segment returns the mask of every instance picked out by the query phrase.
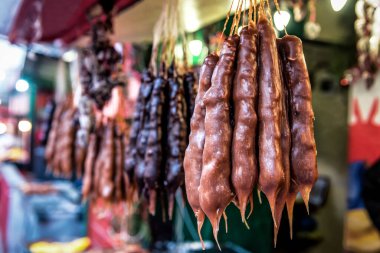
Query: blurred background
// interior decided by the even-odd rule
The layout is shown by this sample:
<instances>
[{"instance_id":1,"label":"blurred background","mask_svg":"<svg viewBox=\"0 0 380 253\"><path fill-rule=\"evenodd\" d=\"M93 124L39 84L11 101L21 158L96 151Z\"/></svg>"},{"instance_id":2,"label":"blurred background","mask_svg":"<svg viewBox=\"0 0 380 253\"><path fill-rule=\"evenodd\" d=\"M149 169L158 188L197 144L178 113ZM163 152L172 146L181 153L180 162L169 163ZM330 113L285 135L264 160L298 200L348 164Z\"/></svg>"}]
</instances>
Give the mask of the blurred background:
<instances>
[{"instance_id":1,"label":"blurred background","mask_svg":"<svg viewBox=\"0 0 380 253\"><path fill-rule=\"evenodd\" d=\"M111 99L115 101L125 121L131 122L138 97L142 73L149 65L155 33L155 26L163 7L164 0L2 0L0 4L0 253L35 252L202 252L196 229L196 221L190 207L182 204L182 194L176 194L174 218L170 221L148 215L146 206L139 202L133 203L135 212L127 212L123 204L112 205L82 200L83 179L75 176L63 177L50 171L44 159L55 108L69 97L76 99L88 53L97 50L94 45L103 37L101 22L111 22L111 28L106 30L107 43L120 55L116 72L123 82L116 88L121 89L122 99L112 92ZM277 248L273 247L272 220L267 202L260 203L255 193L255 211L249 221L250 231L241 223L239 210L231 206L227 209L229 230L227 235L222 228L218 235L225 252L380 252L380 162L380 52L380 0L279 0L280 15L272 2L271 12L278 37L283 37L285 25L287 33L301 37L312 87L319 176L310 196L310 215L307 215L301 198L297 198L294 214L294 238L290 241L287 218L283 218ZM178 12L185 39L174 48L175 54L187 60L189 69L198 77L199 69L208 53L215 51L232 0L183 0L178 2ZM218 252L213 240L211 226L206 222L203 231L207 252ZM238 7L236 0L232 4L231 18ZM111 114L118 110L111 105Z\"/></svg>"}]
</instances>

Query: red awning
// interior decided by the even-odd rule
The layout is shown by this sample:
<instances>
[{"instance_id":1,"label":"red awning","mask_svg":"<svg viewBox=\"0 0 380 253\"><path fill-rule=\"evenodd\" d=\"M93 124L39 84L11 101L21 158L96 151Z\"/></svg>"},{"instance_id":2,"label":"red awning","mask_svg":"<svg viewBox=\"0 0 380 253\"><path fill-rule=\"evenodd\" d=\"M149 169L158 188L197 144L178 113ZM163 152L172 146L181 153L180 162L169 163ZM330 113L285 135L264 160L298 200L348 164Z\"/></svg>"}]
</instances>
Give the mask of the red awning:
<instances>
[{"instance_id":1,"label":"red awning","mask_svg":"<svg viewBox=\"0 0 380 253\"><path fill-rule=\"evenodd\" d=\"M89 10L98 3L98 0L66 0L62 1L52 0L23 0L17 12L9 33L9 40L13 42L51 42L58 39L63 43L70 43L84 33L89 30L90 26L88 15ZM115 0L114 12L118 13L124 10L140 0Z\"/></svg>"}]
</instances>

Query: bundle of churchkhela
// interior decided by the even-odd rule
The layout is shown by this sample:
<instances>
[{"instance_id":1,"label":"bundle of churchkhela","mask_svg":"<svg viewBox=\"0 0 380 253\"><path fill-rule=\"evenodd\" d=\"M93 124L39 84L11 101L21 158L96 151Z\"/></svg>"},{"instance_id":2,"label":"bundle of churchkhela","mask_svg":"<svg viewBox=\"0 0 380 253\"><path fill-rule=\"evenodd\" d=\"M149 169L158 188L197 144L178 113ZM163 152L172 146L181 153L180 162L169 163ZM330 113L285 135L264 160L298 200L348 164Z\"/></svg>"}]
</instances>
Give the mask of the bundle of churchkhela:
<instances>
[{"instance_id":1,"label":"bundle of churchkhela","mask_svg":"<svg viewBox=\"0 0 380 253\"><path fill-rule=\"evenodd\" d=\"M309 194L318 176L313 124L314 118L311 100L311 87L300 38L288 34L277 40L269 13L269 2L261 1L257 12L256 4L251 1L247 13L240 14L244 0L239 0L238 7L233 19L230 34L221 45L221 50L207 56L200 70L198 92L190 124L191 130L189 140L184 159L185 182L187 197L197 219L199 236L202 242L201 229L206 217L210 220L216 242L220 221L222 216L227 220L225 209L232 202L240 209L242 221L248 226L246 219L253 213L253 195L256 189L265 194L271 209L274 225L274 241L276 241L283 210L286 204L290 223L290 232L292 237L293 206L297 195L300 192L308 211ZM248 16L239 35L237 31L241 17ZM248 214L245 213L249 202L250 206ZM224 28L228 22L229 12ZM279 9L276 0L274 5Z\"/></svg>"},{"instance_id":2,"label":"bundle of churchkhela","mask_svg":"<svg viewBox=\"0 0 380 253\"><path fill-rule=\"evenodd\" d=\"M65 177L71 177L75 166L74 161L74 154L75 134L77 126L75 117L76 109L73 105L72 99L70 96L67 100L57 105L54 112L52 124L50 132L48 138L46 146L45 156L47 164L48 169L56 176L61 175Z\"/></svg>"},{"instance_id":3,"label":"bundle of churchkhela","mask_svg":"<svg viewBox=\"0 0 380 253\"><path fill-rule=\"evenodd\" d=\"M85 161L85 170L83 180L83 185L82 189L83 199L86 199L90 197L94 199L102 199L107 203L116 203L128 201L131 201L132 196L128 195L129 184L129 180L124 171L124 151L128 143L129 126L122 120L104 119L100 122L97 122L96 130L90 134L89 144Z\"/></svg>"},{"instance_id":4,"label":"bundle of churchkhela","mask_svg":"<svg viewBox=\"0 0 380 253\"><path fill-rule=\"evenodd\" d=\"M43 115L42 119L43 119L42 123L41 128L42 135L40 140L42 145L46 145L48 141L49 134L51 130L53 121L54 114L56 106L54 100L50 100L45 107L44 112L43 110Z\"/></svg>"},{"instance_id":5,"label":"bundle of churchkhela","mask_svg":"<svg viewBox=\"0 0 380 253\"><path fill-rule=\"evenodd\" d=\"M129 127L123 118L118 117L112 118L107 118L98 113L96 123L89 133L89 140L83 154L83 150L78 148L76 144L76 139L80 130L77 115L77 109L73 106L71 97L65 101L57 105L54 115L52 126L47 143L45 156L47 161L48 167L54 175L68 178L72 178L75 173L77 173L77 178L83 176L83 183L82 192L84 200L89 199L93 200L102 199L109 203L118 203L122 201L130 204L133 200L133 196L130 190L130 180L124 170L125 150L128 145L129 137ZM77 168L83 164L79 164L77 158L78 154L83 155L84 174Z\"/></svg>"},{"instance_id":6,"label":"bundle of churchkhela","mask_svg":"<svg viewBox=\"0 0 380 253\"><path fill-rule=\"evenodd\" d=\"M106 21L98 21L93 24L91 31L91 46L82 50L80 60L80 71L81 97L78 103L78 112L79 128L76 134L76 150L75 157L77 169L77 174L79 177L84 169L85 156L89 140L90 133L95 124L93 103L100 111L110 99L112 90L117 86L123 86L124 82L121 70L122 57L115 49L111 42L110 37L113 30L112 22L110 14L106 12L107 16Z\"/></svg>"},{"instance_id":7,"label":"bundle of churchkhela","mask_svg":"<svg viewBox=\"0 0 380 253\"><path fill-rule=\"evenodd\" d=\"M121 74L121 67L122 57L116 50L111 42L110 37L113 31L113 27L111 18L109 15L105 21L100 20L93 24L91 32L91 43L90 47L84 49L81 54L80 63L81 63L80 70L80 80L83 88L82 93L95 102L96 106L101 110L105 104L111 97L111 92L114 87L118 85L123 86L124 84L123 76Z\"/></svg>"},{"instance_id":8,"label":"bundle of churchkhela","mask_svg":"<svg viewBox=\"0 0 380 253\"><path fill-rule=\"evenodd\" d=\"M183 60L185 72L180 70L174 52L174 47L178 37L182 36L181 42L184 43L179 22L178 0L170 0L165 3L159 20L156 24L150 69L142 73L142 81L135 110L131 129L129 145L126 150L125 170L129 177L134 179L133 183L139 196L148 202L149 212L154 215L156 211L157 201L161 203L168 203L167 212L170 220L172 217L176 192L183 185L184 179L183 161L186 147L188 142L188 126L194 105L196 91L195 84L195 77L192 71L187 71L186 58Z\"/></svg>"},{"instance_id":9,"label":"bundle of churchkhela","mask_svg":"<svg viewBox=\"0 0 380 253\"><path fill-rule=\"evenodd\" d=\"M123 88L124 83L121 71L122 57L114 48L110 39L112 28L111 15L106 11L107 17L105 21L97 21L92 28L92 45L83 51L80 63L80 84L78 88L80 96L74 103L70 95L66 102L58 104L55 110L51 129L48 140L45 154L48 166L54 175L69 178L75 177L79 178L83 177L83 199L89 199L93 200L102 199L110 203L117 203L123 200L132 201L132 196L130 188L131 181L124 171L125 150L128 145L129 128L125 120L124 111L125 96Z\"/></svg>"}]
</instances>

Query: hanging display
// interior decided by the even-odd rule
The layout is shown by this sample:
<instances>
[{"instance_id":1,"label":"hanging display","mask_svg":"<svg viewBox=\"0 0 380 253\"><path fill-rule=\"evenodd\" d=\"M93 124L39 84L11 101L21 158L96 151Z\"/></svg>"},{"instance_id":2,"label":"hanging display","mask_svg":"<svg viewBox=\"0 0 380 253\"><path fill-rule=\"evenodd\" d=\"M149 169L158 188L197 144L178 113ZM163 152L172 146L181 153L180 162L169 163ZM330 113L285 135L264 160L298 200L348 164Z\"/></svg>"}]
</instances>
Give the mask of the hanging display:
<instances>
[{"instance_id":1,"label":"hanging display","mask_svg":"<svg viewBox=\"0 0 380 253\"><path fill-rule=\"evenodd\" d=\"M155 215L158 207L162 208L163 218L172 219L176 192L185 187L188 201L197 219L198 233L202 243L201 229L206 217L210 220L217 245L220 219L224 217L227 229L226 207L232 202L240 210L242 222L248 227L247 220L253 212L253 194L263 192L269 202L274 225L274 242L276 242L283 211L286 205L290 222L290 236L292 237L293 206L296 196L300 192L308 211L309 194L318 176L313 124L314 116L311 104L311 87L300 38L286 34L283 38L277 38L272 22L269 1L261 1L259 5L250 1L248 11L242 11L244 0L238 0L238 9L234 14L230 31L226 40L221 36L217 50L207 56L201 68L198 86L192 71L187 67L186 50L186 40L179 16L179 0L167 0L163 6L163 10L154 30L154 39L149 69L143 72L133 120L130 127L122 116L117 113L110 117L105 111L111 106L122 108L124 94L118 85L123 84L119 66L120 56L112 46L109 38L110 20L93 25L93 46L83 53L81 71L82 91L78 106L74 106L71 98L56 107L46 152L47 161L54 174L70 177L75 173L79 177L83 176L83 199L100 200L105 204L126 203L128 207L137 202L145 203L150 214ZM182 45L185 57L182 61L176 57L174 48L177 43ZM223 34L229 21L232 4L223 30ZM277 11L279 7L275 0Z\"/></svg>"},{"instance_id":2,"label":"hanging display","mask_svg":"<svg viewBox=\"0 0 380 253\"><path fill-rule=\"evenodd\" d=\"M182 45L186 57L186 43L182 26L179 20L178 0L165 1L160 18L155 27L152 54L150 68L142 74L142 81L132 124L129 145L126 150L125 170L136 186L138 195L143 201L147 200L149 207L149 212L154 215L156 211L157 201L160 201L162 209L166 207L164 203L168 202L167 211L170 220L172 218L176 191L183 185L184 180L183 161L188 139L190 116L193 110L196 91L194 73L187 68L187 61L185 56L181 68L179 61L174 53L174 46L178 40Z\"/></svg>"},{"instance_id":3,"label":"hanging display","mask_svg":"<svg viewBox=\"0 0 380 253\"><path fill-rule=\"evenodd\" d=\"M227 221L225 209L232 201L240 210L243 223L247 224L246 220L253 211L253 193L255 188L264 193L268 200L273 215L275 244L283 210L286 203L291 227L295 195L300 192L307 208L311 189L318 176L313 124L314 118L311 102L311 88L300 39L288 34L277 40L269 12L269 2L260 2L258 12L251 0L248 13L241 13L243 0L240 0L233 20L230 34L221 45L221 50L207 56L201 68L198 93L191 121L191 131L184 161L185 181L188 199L197 219L199 235L201 239L201 229L206 215L212 224L214 236L219 246L217 238L221 216ZM249 24L244 24L239 36L238 32L241 16L248 16ZM250 209L246 216L246 209L249 201ZM275 2L278 12L280 6Z\"/></svg>"},{"instance_id":4,"label":"hanging display","mask_svg":"<svg viewBox=\"0 0 380 253\"><path fill-rule=\"evenodd\" d=\"M124 78L121 72L122 57L115 49L111 42L112 24L110 12L106 11L106 20L101 19L94 22L91 32L92 43L90 47L83 50L80 60L80 74L79 99L74 103L71 95L66 100L58 105L55 111L51 131L49 135L45 155L48 167L55 176L62 176L66 178L83 178L83 185L82 192L84 200L89 199L93 200L102 199L107 203L132 202L133 195L128 195L131 183L129 178L124 173L124 151L128 143L129 127L120 111L125 101L125 96L123 92Z\"/></svg>"}]
</instances>

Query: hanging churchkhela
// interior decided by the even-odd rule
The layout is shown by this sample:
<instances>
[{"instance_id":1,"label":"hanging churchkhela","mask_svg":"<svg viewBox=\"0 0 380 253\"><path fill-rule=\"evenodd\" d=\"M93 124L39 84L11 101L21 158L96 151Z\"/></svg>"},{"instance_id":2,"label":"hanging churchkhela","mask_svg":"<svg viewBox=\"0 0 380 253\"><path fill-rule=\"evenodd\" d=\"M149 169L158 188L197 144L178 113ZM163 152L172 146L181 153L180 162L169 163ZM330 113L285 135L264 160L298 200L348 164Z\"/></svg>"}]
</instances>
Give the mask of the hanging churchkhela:
<instances>
[{"instance_id":1,"label":"hanging churchkhela","mask_svg":"<svg viewBox=\"0 0 380 253\"><path fill-rule=\"evenodd\" d=\"M125 149L125 171L130 181L129 183L133 186L133 191L137 190L136 189L138 185L141 190L143 183L144 157L144 153L146 146L146 128L148 121L149 105L149 101L153 85L153 75L148 71L144 71L142 75L140 88L133 116L133 121L131 125L129 144Z\"/></svg>"},{"instance_id":2,"label":"hanging churchkhela","mask_svg":"<svg viewBox=\"0 0 380 253\"><path fill-rule=\"evenodd\" d=\"M276 242L283 210L286 204L290 223L290 232L292 237L292 225L293 207L296 195L300 192L307 208L310 192L318 176L313 125L314 118L311 103L311 90L309 78L303 54L301 40L294 36L287 35L280 39L276 38L271 18L268 13L269 2L260 1L258 12L251 0L247 20L238 36L237 31L240 23L243 0L238 0L238 7L233 19L230 35L223 41L219 57L217 52L206 57L200 72L198 91L191 120L189 144L186 150L184 161L185 181L187 197L197 219L199 236L202 242L201 229L206 215L212 224L214 237L219 246L217 236L221 217L227 218L224 211L232 201L240 210L243 223L247 224L246 220L253 211L253 196L254 188L266 195L271 209L274 225L274 242ZM245 212L249 201L250 207L248 216ZM230 8L224 28L225 29L231 9ZM278 11L278 5L275 0L275 5Z\"/></svg>"},{"instance_id":3,"label":"hanging churchkhela","mask_svg":"<svg viewBox=\"0 0 380 253\"><path fill-rule=\"evenodd\" d=\"M111 42L110 37L113 29L112 24L112 20L108 14L106 21L99 21L94 24L91 30L91 35L92 41L90 47L83 50L80 59L80 72L81 96L78 102L78 114L79 128L76 133L75 152L76 165L77 176L80 177L84 168L86 150L88 146L90 133L95 124L94 110L102 110L106 103L111 99L113 87L125 85L122 79L120 64L122 59L120 54L116 51Z\"/></svg>"},{"instance_id":4,"label":"hanging churchkhela","mask_svg":"<svg viewBox=\"0 0 380 253\"><path fill-rule=\"evenodd\" d=\"M294 36L287 35L279 40L279 47L281 55L285 81L289 96L289 115L291 138L291 152L290 156L291 164L291 182L290 193L286 201L288 209L289 219L292 222L293 207L295 200L296 194L300 192L308 211L309 194L318 176L316 153L316 144L314 138L314 125L313 127L314 115L311 100L312 100L311 87L306 64L303 53L301 40Z\"/></svg>"},{"instance_id":5,"label":"hanging churchkhela","mask_svg":"<svg viewBox=\"0 0 380 253\"><path fill-rule=\"evenodd\" d=\"M205 110L203 99L205 92L211 87L211 77L217 62L218 62L219 58L216 54L210 54L205 59L200 71L199 80L198 93L196 97L194 110L190 125L191 131L189 138L189 144L186 150L184 161L185 178L187 198L194 212L197 219L198 233L202 243L203 249L204 247L201 235L201 229L204 223L205 215L200 205L198 190L202 171L203 161L203 152L205 136L205 128L204 124Z\"/></svg>"},{"instance_id":6,"label":"hanging churchkhela","mask_svg":"<svg viewBox=\"0 0 380 253\"><path fill-rule=\"evenodd\" d=\"M258 36L255 22L249 22L249 25L245 27L241 30L238 57L234 82L233 86L234 120L235 124L232 141L232 184L237 197L236 201L241 213L242 221L246 223L245 213L248 199L250 203L250 211L248 217L253 212L253 189L257 182L258 178L258 170L256 153L257 125L257 110L258 86L256 77L257 69L257 38ZM246 136L251 136L247 140Z\"/></svg>"},{"instance_id":7,"label":"hanging churchkhela","mask_svg":"<svg viewBox=\"0 0 380 253\"><path fill-rule=\"evenodd\" d=\"M166 186L169 199L169 204L168 211L170 220L172 217L174 205L174 196L178 188L182 185L184 181L183 160L188 141L187 140L188 133L187 116L187 108L191 106L191 104L187 104L185 98L185 90L182 83L178 77L174 76L174 68L170 67L168 71L169 99L169 115L167 123L167 146L168 148L166 166L165 170L166 174L164 184ZM191 98L189 102L193 103ZM190 81L187 85L191 85Z\"/></svg>"},{"instance_id":8,"label":"hanging churchkhela","mask_svg":"<svg viewBox=\"0 0 380 253\"><path fill-rule=\"evenodd\" d=\"M67 100L57 105L57 107L55 110L53 118L52 127L48 137L45 154L45 158L47 163L48 170L49 170L56 176L62 175L67 178L71 177L74 170L75 163L74 162L74 150L76 126L76 120L75 118L76 110L73 105L73 102L70 96Z\"/></svg>"},{"instance_id":9,"label":"hanging churchkhela","mask_svg":"<svg viewBox=\"0 0 380 253\"><path fill-rule=\"evenodd\" d=\"M47 161L48 167L54 175L71 178L75 175L77 179L83 176L83 185L82 189L83 199L97 200L101 199L108 203L118 203L123 202L132 203L134 199L134 188L130 175L124 171L125 151L128 147L129 137L129 128L124 119L124 111L125 96L123 92L124 83L121 69L122 57L114 48L111 43L110 36L112 29L111 15L108 15L106 21L97 21L92 28L92 45L82 52L80 64L80 98L75 104L71 96L65 101L57 105L54 113L51 131L48 138L45 156Z\"/></svg>"},{"instance_id":10,"label":"hanging churchkhela","mask_svg":"<svg viewBox=\"0 0 380 253\"><path fill-rule=\"evenodd\" d=\"M187 70L186 57L183 58L184 73L179 66L181 62L174 54L174 48L176 41L180 39L181 43L185 44L183 33L179 19L178 0L165 1L161 15L155 27L153 46L150 68L142 74L142 81L132 122L129 143L125 153L125 170L132 180L131 184L135 186L140 197L148 203L150 214L155 215L158 200L161 205L167 201L163 198L167 197L168 207L161 207L167 210L168 216L172 220L176 192L184 184L184 176L183 161L187 144L190 119L193 110L196 93L194 74Z\"/></svg>"}]
</instances>

